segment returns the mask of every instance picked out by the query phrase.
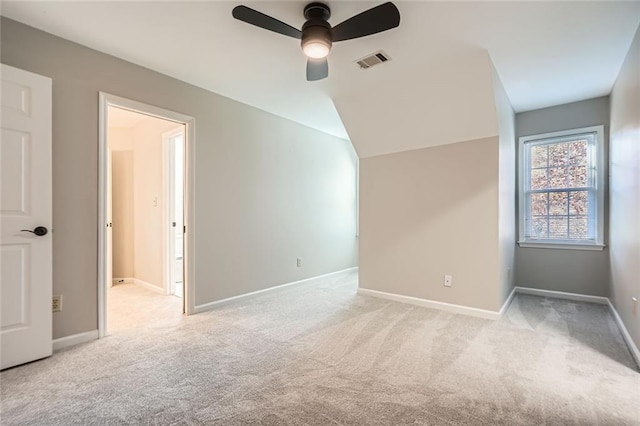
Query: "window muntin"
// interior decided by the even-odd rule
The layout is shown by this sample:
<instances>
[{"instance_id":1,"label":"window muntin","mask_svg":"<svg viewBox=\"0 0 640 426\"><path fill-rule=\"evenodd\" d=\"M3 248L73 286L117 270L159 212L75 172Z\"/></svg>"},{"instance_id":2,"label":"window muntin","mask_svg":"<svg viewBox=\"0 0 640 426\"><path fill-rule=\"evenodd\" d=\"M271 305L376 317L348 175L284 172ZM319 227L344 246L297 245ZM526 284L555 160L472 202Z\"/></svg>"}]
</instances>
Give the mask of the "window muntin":
<instances>
[{"instance_id":1,"label":"window muntin","mask_svg":"<svg viewBox=\"0 0 640 426\"><path fill-rule=\"evenodd\" d=\"M559 133L521 138L521 183L520 187L521 207L521 229L520 242L537 243L593 245L602 244L601 231L601 186L598 174L602 126Z\"/></svg>"}]
</instances>

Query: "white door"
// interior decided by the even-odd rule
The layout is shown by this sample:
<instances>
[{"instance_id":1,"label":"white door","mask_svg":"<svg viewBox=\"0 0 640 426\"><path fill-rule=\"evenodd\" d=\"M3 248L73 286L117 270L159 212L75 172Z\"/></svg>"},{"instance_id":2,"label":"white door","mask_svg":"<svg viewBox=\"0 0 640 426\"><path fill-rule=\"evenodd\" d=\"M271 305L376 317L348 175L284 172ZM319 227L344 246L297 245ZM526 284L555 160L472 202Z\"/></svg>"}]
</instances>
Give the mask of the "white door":
<instances>
[{"instance_id":1,"label":"white door","mask_svg":"<svg viewBox=\"0 0 640 426\"><path fill-rule=\"evenodd\" d=\"M52 239L51 230L52 216L51 95L52 79L1 64L0 153L0 321L0 369L6 368L49 356L52 352ZM46 227L47 233L41 236L31 232L39 227L40 232Z\"/></svg>"},{"instance_id":2,"label":"white door","mask_svg":"<svg viewBox=\"0 0 640 426\"><path fill-rule=\"evenodd\" d=\"M174 274L173 281L174 285L173 294L179 297L183 297L184 273L183 261L184 249L184 170L184 126L181 127L181 133L172 139L174 156L173 166L173 198L172 203L174 211L174 222L176 225L174 228L174 249L173 264Z\"/></svg>"},{"instance_id":3,"label":"white door","mask_svg":"<svg viewBox=\"0 0 640 426\"><path fill-rule=\"evenodd\" d=\"M111 150L107 149L107 221L106 225L107 247L107 254L106 277L108 287L113 287L113 222L112 224L113 217L113 199L112 188L113 182L112 175L112 155Z\"/></svg>"},{"instance_id":4,"label":"white door","mask_svg":"<svg viewBox=\"0 0 640 426\"><path fill-rule=\"evenodd\" d=\"M184 135L184 125L176 129L163 134L165 163L164 170L164 177L165 193L167 201L165 208L168 228L165 238L166 251L165 256L165 271L168 282L167 289L167 294L183 297L184 277L183 259L184 253Z\"/></svg>"}]
</instances>

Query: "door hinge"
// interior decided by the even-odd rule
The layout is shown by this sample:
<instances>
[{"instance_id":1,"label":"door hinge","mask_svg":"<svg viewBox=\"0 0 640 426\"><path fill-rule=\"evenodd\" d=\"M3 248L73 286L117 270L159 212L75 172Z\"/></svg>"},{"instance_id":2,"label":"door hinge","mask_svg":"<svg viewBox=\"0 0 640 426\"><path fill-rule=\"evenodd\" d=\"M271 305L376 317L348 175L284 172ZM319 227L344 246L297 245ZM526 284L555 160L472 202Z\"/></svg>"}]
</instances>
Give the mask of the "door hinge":
<instances>
[{"instance_id":1,"label":"door hinge","mask_svg":"<svg viewBox=\"0 0 640 426\"><path fill-rule=\"evenodd\" d=\"M183 233L187 234L186 233L186 225L184 225L183 228Z\"/></svg>"},{"instance_id":2,"label":"door hinge","mask_svg":"<svg viewBox=\"0 0 640 426\"><path fill-rule=\"evenodd\" d=\"M176 227L177 223L176 225L176 222L172 222L172 227Z\"/></svg>"}]
</instances>

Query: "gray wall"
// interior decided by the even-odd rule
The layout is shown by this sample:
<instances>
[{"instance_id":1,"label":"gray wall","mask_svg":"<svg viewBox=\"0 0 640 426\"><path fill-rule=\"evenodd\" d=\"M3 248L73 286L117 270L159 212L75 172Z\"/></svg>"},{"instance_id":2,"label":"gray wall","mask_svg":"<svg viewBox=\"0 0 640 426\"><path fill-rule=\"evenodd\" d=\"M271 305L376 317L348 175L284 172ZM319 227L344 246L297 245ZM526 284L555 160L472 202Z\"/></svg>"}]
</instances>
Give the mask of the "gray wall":
<instances>
[{"instance_id":1,"label":"gray wall","mask_svg":"<svg viewBox=\"0 0 640 426\"><path fill-rule=\"evenodd\" d=\"M609 296L636 345L640 347L640 309L639 302L632 302L632 296L640 300L640 30L639 28L613 89L611 96L611 129L610 152L611 161L610 180L610 246L611 276Z\"/></svg>"},{"instance_id":2,"label":"gray wall","mask_svg":"<svg viewBox=\"0 0 640 426\"><path fill-rule=\"evenodd\" d=\"M64 311L54 314L53 337L57 338L97 329L98 92L103 91L196 117L195 264L195 304L202 304L284 283L356 266L355 211L355 155L350 143L157 73L42 32L3 17L1 21L1 62L53 78L53 197L54 294L64 294ZM304 258L304 268L296 268L297 256Z\"/></svg>"},{"instance_id":3,"label":"gray wall","mask_svg":"<svg viewBox=\"0 0 640 426\"><path fill-rule=\"evenodd\" d=\"M608 296L609 266L609 255L606 247L604 251L588 251L516 247L516 285L535 288L600 296ZM605 125L605 146L608 147L609 118L609 97L602 97L588 100L531 111L516 114L516 147L520 136L531 135L597 125ZM604 242L608 243L608 192L605 191L605 223Z\"/></svg>"}]
</instances>

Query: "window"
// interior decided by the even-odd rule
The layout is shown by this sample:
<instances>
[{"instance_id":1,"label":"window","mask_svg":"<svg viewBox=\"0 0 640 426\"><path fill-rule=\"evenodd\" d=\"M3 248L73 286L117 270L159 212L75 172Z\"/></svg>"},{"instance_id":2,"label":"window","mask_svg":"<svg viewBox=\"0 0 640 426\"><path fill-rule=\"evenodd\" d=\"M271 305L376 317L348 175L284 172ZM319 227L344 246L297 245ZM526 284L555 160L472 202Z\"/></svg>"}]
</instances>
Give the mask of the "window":
<instances>
[{"instance_id":1,"label":"window","mask_svg":"<svg viewBox=\"0 0 640 426\"><path fill-rule=\"evenodd\" d=\"M602 250L604 246L603 241L604 168L603 161L603 126L591 127L520 138L520 191L519 195L520 207L520 228L519 245L526 247L541 247Z\"/></svg>"}]
</instances>

